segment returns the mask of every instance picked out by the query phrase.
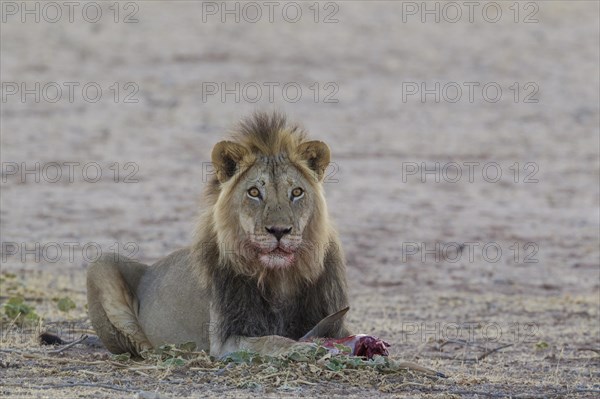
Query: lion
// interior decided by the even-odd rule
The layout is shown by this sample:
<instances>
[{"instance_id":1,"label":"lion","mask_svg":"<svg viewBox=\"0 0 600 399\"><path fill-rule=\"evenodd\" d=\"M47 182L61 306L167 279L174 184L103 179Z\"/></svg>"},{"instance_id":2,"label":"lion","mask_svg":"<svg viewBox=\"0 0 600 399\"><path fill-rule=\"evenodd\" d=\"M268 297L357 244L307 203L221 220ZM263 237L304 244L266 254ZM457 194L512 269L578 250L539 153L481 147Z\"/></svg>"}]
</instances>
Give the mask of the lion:
<instances>
[{"instance_id":1,"label":"lion","mask_svg":"<svg viewBox=\"0 0 600 399\"><path fill-rule=\"evenodd\" d=\"M87 274L88 315L98 335L108 350L114 353L130 353L135 356L160 345L194 342L197 348L218 357L243 349L265 355L276 355L292 349L296 345L311 345L297 341L325 317L348 306L346 270L339 238L330 221L323 186L326 169L330 162L330 149L324 142L307 140L307 134L299 125L288 123L283 114L259 112L241 122L231 140L218 142L213 148L211 158L215 171L206 188L192 246L177 251L149 266L122 256L104 255L90 265ZM341 338L350 335L343 318L320 332L325 338Z\"/></svg>"}]
</instances>

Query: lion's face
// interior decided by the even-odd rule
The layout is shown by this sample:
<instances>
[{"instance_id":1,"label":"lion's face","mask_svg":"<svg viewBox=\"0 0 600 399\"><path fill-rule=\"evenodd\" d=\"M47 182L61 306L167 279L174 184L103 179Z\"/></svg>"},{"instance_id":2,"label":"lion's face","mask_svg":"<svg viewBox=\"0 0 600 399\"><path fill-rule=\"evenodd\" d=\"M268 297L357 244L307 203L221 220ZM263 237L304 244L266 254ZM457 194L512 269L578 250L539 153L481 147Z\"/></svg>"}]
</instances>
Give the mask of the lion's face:
<instances>
[{"instance_id":1,"label":"lion's face","mask_svg":"<svg viewBox=\"0 0 600 399\"><path fill-rule=\"evenodd\" d=\"M256 250L256 254L260 263L269 268L285 268L293 264L296 252L302 244L304 231L315 207L315 191L313 187L296 167L283 157L264 157L256 162L243 176L235 189L234 195L239 204L239 223L249 245Z\"/></svg>"},{"instance_id":2,"label":"lion's face","mask_svg":"<svg viewBox=\"0 0 600 399\"><path fill-rule=\"evenodd\" d=\"M260 265L266 270L283 270L291 267L304 255L304 264L308 255L319 255L322 249L313 247L325 230L326 206L321 187L323 173L329 161L329 149L324 143L314 141L301 144L293 153L280 152L276 155L258 154L235 142L220 142L213 151L213 161L222 187L216 206L215 220L219 243L223 252L228 251L229 255L239 255L241 262ZM235 241L235 248L230 247Z\"/></svg>"}]
</instances>

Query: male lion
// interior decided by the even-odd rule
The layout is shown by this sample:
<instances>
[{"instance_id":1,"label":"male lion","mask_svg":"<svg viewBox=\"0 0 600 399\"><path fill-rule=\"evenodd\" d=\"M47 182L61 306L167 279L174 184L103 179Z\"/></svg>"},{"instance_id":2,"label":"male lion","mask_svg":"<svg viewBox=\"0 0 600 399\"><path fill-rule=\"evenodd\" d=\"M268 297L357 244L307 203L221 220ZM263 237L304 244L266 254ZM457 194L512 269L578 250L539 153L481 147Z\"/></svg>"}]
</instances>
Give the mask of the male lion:
<instances>
[{"instance_id":1,"label":"male lion","mask_svg":"<svg viewBox=\"0 0 600 399\"><path fill-rule=\"evenodd\" d=\"M89 267L87 278L89 315L95 329L106 347L113 353L129 352L137 356L143 351L167 343L195 342L198 349L207 350L214 356L221 356L229 352L244 349L264 354L280 354L295 345L308 345L296 341L325 317L347 306L347 287L344 261L338 236L330 223L322 186L325 171L330 161L329 147L321 141L307 141L303 129L287 124L283 115L258 113L240 124L234 141L217 142L211 154L216 174L207 187L193 245L175 252L151 266L120 256L103 256ZM341 338L350 334L341 320L321 334L333 338Z\"/></svg>"}]
</instances>

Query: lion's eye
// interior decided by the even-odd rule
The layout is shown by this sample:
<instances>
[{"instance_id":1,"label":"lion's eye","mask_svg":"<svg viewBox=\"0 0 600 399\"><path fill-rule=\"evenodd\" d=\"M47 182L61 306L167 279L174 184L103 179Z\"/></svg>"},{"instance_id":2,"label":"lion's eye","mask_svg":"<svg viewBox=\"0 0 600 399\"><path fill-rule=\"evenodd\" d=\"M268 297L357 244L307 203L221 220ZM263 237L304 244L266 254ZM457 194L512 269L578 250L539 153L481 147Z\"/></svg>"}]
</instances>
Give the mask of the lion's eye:
<instances>
[{"instance_id":1,"label":"lion's eye","mask_svg":"<svg viewBox=\"0 0 600 399\"><path fill-rule=\"evenodd\" d=\"M260 190L254 186L247 191L248 195L252 198L259 198L260 196Z\"/></svg>"},{"instance_id":2,"label":"lion's eye","mask_svg":"<svg viewBox=\"0 0 600 399\"><path fill-rule=\"evenodd\" d=\"M303 189L299 187L296 188L291 191L292 199L297 199L301 197L304 193Z\"/></svg>"}]
</instances>

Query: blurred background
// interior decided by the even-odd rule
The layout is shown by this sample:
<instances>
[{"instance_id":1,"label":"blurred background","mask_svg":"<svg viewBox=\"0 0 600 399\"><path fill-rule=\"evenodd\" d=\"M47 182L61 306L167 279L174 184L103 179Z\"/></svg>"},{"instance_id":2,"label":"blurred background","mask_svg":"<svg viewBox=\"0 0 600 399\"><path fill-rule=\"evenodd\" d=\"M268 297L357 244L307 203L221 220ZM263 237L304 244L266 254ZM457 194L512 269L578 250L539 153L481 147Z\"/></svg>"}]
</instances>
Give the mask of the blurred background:
<instances>
[{"instance_id":1,"label":"blurred background","mask_svg":"<svg viewBox=\"0 0 600 399\"><path fill-rule=\"evenodd\" d=\"M461 321L489 319L506 326L513 321L536 321L538 337L559 346L561 339L598 345L599 235L599 4L587 1L509 2L396 2L392 1L276 2L273 7L260 2L125 1L53 7L41 2L2 2L1 48L2 270L18 274L41 289L70 289L82 298L78 305L84 318L85 267L96 246L151 262L182 246L189 245L212 146L227 135L238 120L255 110L281 110L331 147L333 163L325 180L329 209L345 245L354 311L349 317L362 333L374 332L396 343L394 353L420 353L429 341L406 342L401 321ZM64 253L55 259L49 243L57 243ZM72 259L67 258L69 245L74 248Z\"/></svg>"}]
</instances>

